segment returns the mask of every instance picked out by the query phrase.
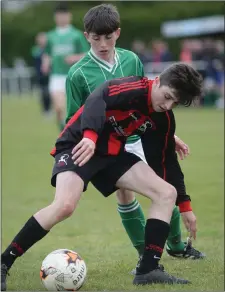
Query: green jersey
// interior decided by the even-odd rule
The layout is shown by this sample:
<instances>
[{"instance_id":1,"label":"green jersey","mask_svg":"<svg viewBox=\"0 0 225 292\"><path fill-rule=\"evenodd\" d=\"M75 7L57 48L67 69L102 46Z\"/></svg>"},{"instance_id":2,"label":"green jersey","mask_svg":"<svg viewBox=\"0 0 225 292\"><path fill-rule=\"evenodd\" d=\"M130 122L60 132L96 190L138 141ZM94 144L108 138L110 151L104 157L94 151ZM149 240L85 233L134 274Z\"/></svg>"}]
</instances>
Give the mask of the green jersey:
<instances>
[{"instance_id":1,"label":"green jersey","mask_svg":"<svg viewBox=\"0 0 225 292\"><path fill-rule=\"evenodd\" d=\"M70 55L84 53L89 50L89 46L82 32L74 27L73 26L69 26L65 28L57 28L47 33L47 44L45 49L45 53L51 57L51 74L62 75L67 75L68 72L71 65L67 64L65 61L65 57Z\"/></svg>"},{"instance_id":2,"label":"green jersey","mask_svg":"<svg viewBox=\"0 0 225 292\"><path fill-rule=\"evenodd\" d=\"M85 101L92 91L106 81L117 78L132 76L144 76L143 66L140 60L136 54L130 51L124 49L116 48L115 51L115 63L116 64L112 65L98 58L91 50L78 62L71 67L68 74L66 82L67 108L67 114L66 121L68 121L74 114L85 102ZM128 138L128 142L132 143L138 140L140 138L137 136L133 136Z\"/></svg>"}]
</instances>

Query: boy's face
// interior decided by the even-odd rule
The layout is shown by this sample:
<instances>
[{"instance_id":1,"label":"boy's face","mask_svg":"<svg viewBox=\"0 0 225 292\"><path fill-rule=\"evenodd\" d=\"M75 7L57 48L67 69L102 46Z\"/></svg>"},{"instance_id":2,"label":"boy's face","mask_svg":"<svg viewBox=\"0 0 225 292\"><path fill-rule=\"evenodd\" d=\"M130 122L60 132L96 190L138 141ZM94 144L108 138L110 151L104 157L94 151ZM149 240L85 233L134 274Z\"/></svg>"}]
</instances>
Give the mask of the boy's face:
<instances>
[{"instance_id":1,"label":"boy's face","mask_svg":"<svg viewBox=\"0 0 225 292\"><path fill-rule=\"evenodd\" d=\"M114 32L110 34L106 35L98 35L94 33L90 32L91 33L84 32L84 34L88 42L89 42L94 53L100 58L107 61L114 51L114 50L116 43L116 42L120 35L120 28Z\"/></svg>"},{"instance_id":2,"label":"boy's face","mask_svg":"<svg viewBox=\"0 0 225 292\"><path fill-rule=\"evenodd\" d=\"M54 16L55 18L56 25L59 27L63 27L68 25L72 22L71 21L72 16L70 12L56 12Z\"/></svg>"},{"instance_id":3,"label":"boy's face","mask_svg":"<svg viewBox=\"0 0 225 292\"><path fill-rule=\"evenodd\" d=\"M165 85L161 86L160 87L160 82L159 78L156 78L154 82L152 87L151 98L152 106L154 111L159 112L164 112L172 109L178 105L179 103L174 90L168 86Z\"/></svg>"}]
</instances>

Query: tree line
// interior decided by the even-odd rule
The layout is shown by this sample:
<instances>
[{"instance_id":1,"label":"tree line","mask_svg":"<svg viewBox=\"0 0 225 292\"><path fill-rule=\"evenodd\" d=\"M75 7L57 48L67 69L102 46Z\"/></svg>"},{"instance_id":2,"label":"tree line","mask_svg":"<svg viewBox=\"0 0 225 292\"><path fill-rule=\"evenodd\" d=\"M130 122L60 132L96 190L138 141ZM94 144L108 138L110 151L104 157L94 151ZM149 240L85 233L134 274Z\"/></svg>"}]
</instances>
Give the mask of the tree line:
<instances>
[{"instance_id":1,"label":"tree line","mask_svg":"<svg viewBox=\"0 0 225 292\"><path fill-rule=\"evenodd\" d=\"M121 16L121 25L122 31L120 39L118 41L118 46L130 49L132 41L137 38L149 42L153 39L160 37L160 27L163 21L185 19L220 14L224 14L224 2L151 2L143 1L139 2L121 1L112 1L111 3L117 6ZM48 31L54 27L54 21L53 17L54 5L54 1L45 1L31 6L19 13L14 13L2 12L2 60L10 67L15 57L23 57L28 64L32 63L31 52L31 48L34 44L36 34L41 31ZM90 7L104 2L95 1L83 2L77 1L69 2L73 16L73 24L78 28L83 30L83 17ZM179 47L177 39L168 40L171 49L174 55L178 54Z\"/></svg>"}]
</instances>

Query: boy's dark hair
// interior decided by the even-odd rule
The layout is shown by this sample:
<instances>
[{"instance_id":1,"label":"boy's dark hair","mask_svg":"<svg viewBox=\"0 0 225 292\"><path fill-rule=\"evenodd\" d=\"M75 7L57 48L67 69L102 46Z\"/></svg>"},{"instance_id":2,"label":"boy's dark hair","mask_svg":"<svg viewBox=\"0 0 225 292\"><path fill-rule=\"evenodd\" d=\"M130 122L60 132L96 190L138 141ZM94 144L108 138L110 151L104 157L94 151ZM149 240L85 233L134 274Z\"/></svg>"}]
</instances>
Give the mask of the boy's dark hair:
<instances>
[{"instance_id":1,"label":"boy's dark hair","mask_svg":"<svg viewBox=\"0 0 225 292\"><path fill-rule=\"evenodd\" d=\"M120 26L120 16L118 12L116 7L110 4L102 4L91 8L85 15L83 20L84 26L84 30L88 33L92 32L98 35L106 35L112 33L117 30Z\"/></svg>"},{"instance_id":2,"label":"boy's dark hair","mask_svg":"<svg viewBox=\"0 0 225 292\"><path fill-rule=\"evenodd\" d=\"M174 89L174 93L180 104L189 107L192 103L192 102L198 98L202 95L202 85L203 79L200 73L195 70L194 68L189 65L182 63L176 63L171 66L162 72L159 77L160 79L160 86L166 85L173 89Z\"/></svg>"},{"instance_id":3,"label":"boy's dark hair","mask_svg":"<svg viewBox=\"0 0 225 292\"><path fill-rule=\"evenodd\" d=\"M54 12L57 13L61 13L59 12L63 13L66 13L70 11L70 10L66 1L62 1L64 2L58 2L56 6L55 5L55 9Z\"/></svg>"}]
</instances>

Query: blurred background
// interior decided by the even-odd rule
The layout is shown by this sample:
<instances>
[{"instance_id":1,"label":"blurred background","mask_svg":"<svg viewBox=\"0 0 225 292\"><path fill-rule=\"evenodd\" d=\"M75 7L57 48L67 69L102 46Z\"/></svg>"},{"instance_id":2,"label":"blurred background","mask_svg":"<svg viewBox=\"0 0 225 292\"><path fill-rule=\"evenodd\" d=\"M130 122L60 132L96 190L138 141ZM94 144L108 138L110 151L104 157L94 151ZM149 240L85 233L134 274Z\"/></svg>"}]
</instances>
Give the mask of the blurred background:
<instances>
[{"instance_id":1,"label":"blurred background","mask_svg":"<svg viewBox=\"0 0 225 292\"><path fill-rule=\"evenodd\" d=\"M191 62L195 68L201 72L204 78L204 95L198 106L214 106L218 108L224 108L224 2L218 2L164 2L146 2L114 1L113 3L117 6L121 16L122 33L116 45L132 50L138 54L145 67L146 76L152 77L156 76L172 62L177 61ZM19 98L28 95L32 98L37 96L38 86L39 61L36 57L37 47L42 45L41 35L38 33L48 31L54 27L53 9L56 1L26 0L2 0L2 7L2 61L2 96ZM73 14L73 25L83 31L82 19L84 15L90 7L104 2L97 1L69 1Z\"/></svg>"},{"instance_id":2,"label":"blurred background","mask_svg":"<svg viewBox=\"0 0 225 292\"><path fill-rule=\"evenodd\" d=\"M179 291L224 291L224 67L224 2L191 2L147 2L111 1L118 8L121 18L121 35L116 46L132 50L137 53L144 64L145 74L149 77L154 77L173 62L180 61L191 63L204 76L204 94L196 107L188 108L179 107L174 110L177 124L176 134L190 146L191 154L186 160L180 161L185 177L187 192L191 195L193 207L198 219L198 239L193 245L207 255L207 261L174 261L165 254L163 262L171 273L193 281L190 287L179 287ZM54 160L49 154L59 133L49 98L48 85L48 76L41 75L41 54L45 45L45 33L55 27L54 16L55 1L25 0L2 0L1 4L2 38L1 55L2 124L2 249L6 248L26 220L39 209L51 203L54 191L50 184L50 179ZM9 291L44 291L39 278L40 263L48 253L55 249L66 248L79 252L86 261L88 268L88 280L84 287L85 291L133 291L129 272L136 264L137 256L125 232L118 215L115 195L111 196L106 200L90 185L73 216L55 227L49 236L29 251L15 264L14 271L10 274L8 286ZM94 1L69 1L73 16L72 24L83 32L83 17L90 8L104 2ZM148 211L149 201L138 195L138 199L146 215ZM161 286L160 291L175 291L173 287ZM188 235L182 224L183 240ZM151 291L159 291L158 287L151 287Z\"/></svg>"}]
</instances>

